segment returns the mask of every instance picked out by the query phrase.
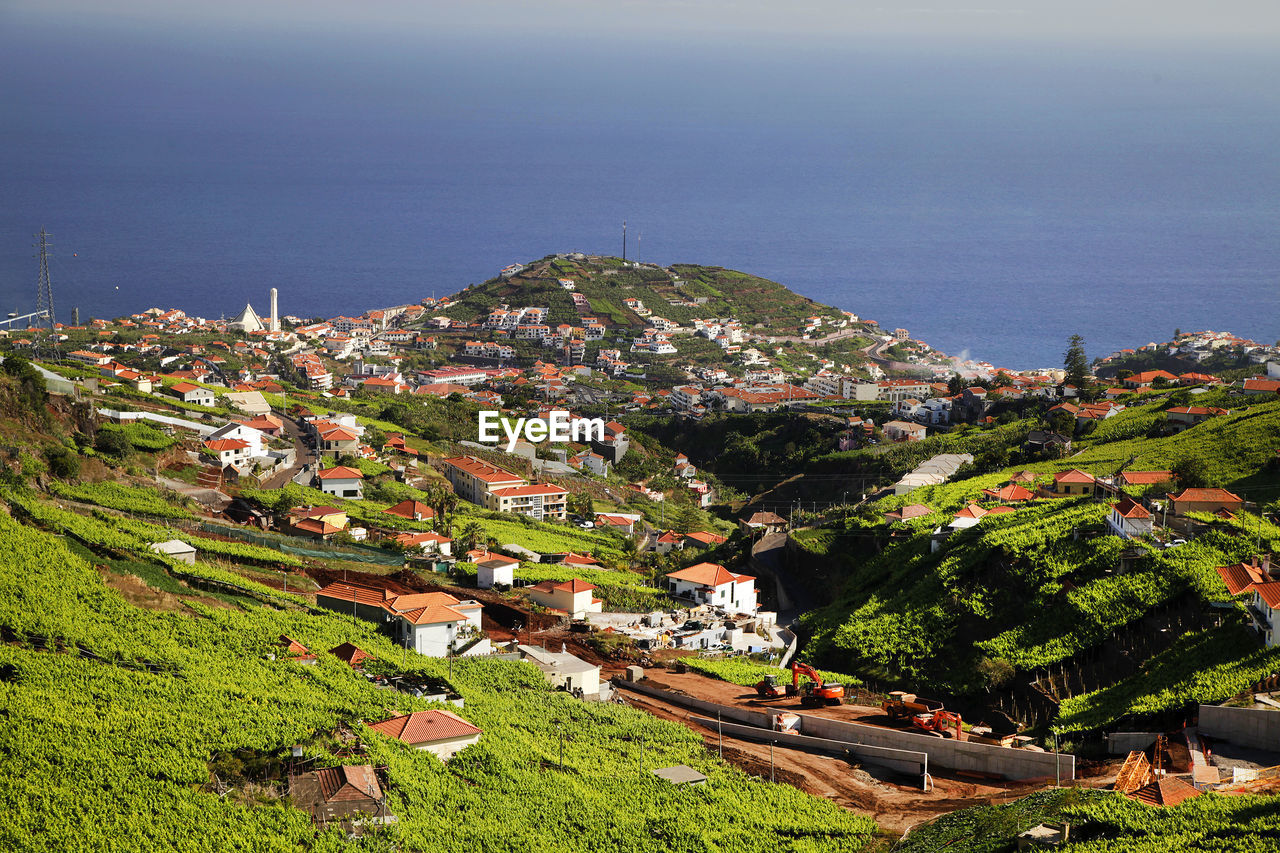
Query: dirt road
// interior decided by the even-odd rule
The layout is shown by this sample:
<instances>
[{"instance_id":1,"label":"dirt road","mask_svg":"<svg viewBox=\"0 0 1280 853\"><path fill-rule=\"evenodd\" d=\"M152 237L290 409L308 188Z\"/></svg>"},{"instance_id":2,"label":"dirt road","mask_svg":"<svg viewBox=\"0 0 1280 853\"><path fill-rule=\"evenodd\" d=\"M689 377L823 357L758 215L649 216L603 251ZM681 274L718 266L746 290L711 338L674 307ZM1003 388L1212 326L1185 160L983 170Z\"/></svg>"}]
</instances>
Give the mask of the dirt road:
<instances>
[{"instance_id":1,"label":"dirt road","mask_svg":"<svg viewBox=\"0 0 1280 853\"><path fill-rule=\"evenodd\" d=\"M845 808L873 817L886 832L899 836L913 825L955 810L978 805L1009 802L1034 791L1042 786L963 778L945 771L933 773L934 790L928 794L921 791L919 781L875 766L851 764L843 759L755 742L718 734L692 721L698 715L676 705L637 693L618 691L624 702L659 717L682 723L703 737L709 751L722 750L724 759L754 775L790 785L833 802ZM762 709L767 705L755 702L754 690L701 676L651 670L651 683L717 703ZM806 713L813 713L853 720L880 714L880 710L864 706L849 705L832 708L806 709ZM773 707L788 707L794 700L766 703Z\"/></svg>"}]
</instances>

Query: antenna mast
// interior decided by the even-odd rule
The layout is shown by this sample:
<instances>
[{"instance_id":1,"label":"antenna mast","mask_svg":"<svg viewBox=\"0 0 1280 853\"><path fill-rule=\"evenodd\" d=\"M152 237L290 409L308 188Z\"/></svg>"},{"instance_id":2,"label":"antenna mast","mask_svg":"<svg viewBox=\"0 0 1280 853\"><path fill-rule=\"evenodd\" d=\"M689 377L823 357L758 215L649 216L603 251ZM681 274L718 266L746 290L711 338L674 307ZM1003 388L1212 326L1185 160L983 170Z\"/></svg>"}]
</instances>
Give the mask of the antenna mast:
<instances>
[{"instance_id":1,"label":"antenna mast","mask_svg":"<svg viewBox=\"0 0 1280 853\"><path fill-rule=\"evenodd\" d=\"M622 259L625 263L626 257L626 240L627 224L625 219L622 225Z\"/></svg>"},{"instance_id":2,"label":"antenna mast","mask_svg":"<svg viewBox=\"0 0 1280 853\"><path fill-rule=\"evenodd\" d=\"M48 263L50 244L50 235L43 228L36 236L39 242L35 245L39 248L39 273L36 312L45 311L51 330L55 323L53 298Z\"/></svg>"}]
</instances>

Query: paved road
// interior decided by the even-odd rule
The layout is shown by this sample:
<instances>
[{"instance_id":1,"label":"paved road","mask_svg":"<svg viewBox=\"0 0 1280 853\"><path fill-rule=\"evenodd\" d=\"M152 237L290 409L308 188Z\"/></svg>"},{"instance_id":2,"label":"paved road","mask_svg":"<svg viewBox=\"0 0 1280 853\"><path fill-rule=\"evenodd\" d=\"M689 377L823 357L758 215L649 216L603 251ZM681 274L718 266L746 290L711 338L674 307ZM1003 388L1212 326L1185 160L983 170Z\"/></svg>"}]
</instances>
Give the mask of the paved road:
<instances>
[{"instance_id":1,"label":"paved road","mask_svg":"<svg viewBox=\"0 0 1280 853\"><path fill-rule=\"evenodd\" d=\"M292 479L303 467L316 461L316 454L311 451L309 444L301 430L291 418L284 418L284 431L293 440L296 456L295 465L278 472L264 482L262 489L273 489L280 488Z\"/></svg>"}]
</instances>

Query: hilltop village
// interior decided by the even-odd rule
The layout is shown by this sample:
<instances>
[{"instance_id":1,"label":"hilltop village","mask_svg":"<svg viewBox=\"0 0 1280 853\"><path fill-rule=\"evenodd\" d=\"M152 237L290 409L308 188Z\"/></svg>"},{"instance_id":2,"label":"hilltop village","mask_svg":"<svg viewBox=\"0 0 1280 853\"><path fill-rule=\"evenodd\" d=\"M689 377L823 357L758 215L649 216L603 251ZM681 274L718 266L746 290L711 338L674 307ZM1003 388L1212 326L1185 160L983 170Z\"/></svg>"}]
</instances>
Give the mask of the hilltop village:
<instances>
[{"instance_id":1,"label":"hilltop village","mask_svg":"<svg viewBox=\"0 0 1280 853\"><path fill-rule=\"evenodd\" d=\"M215 321L173 308L2 333L0 521L14 557L4 576L1 666L9 723L30 736L2 748L27 801L75 796L70 819L23 838L56 850L84 830L100 841L122 831L124 791L144 788L158 804L147 832L177 832L186 809L206 810L198 835L215 848L269 836L285 846L364 844L379 849L475 849L501 837L532 849L639 849L664 834L680 849L870 849L907 833L902 849L932 850L982 836L997 849L1101 843L1129 851L1183 832L1205 840L1250 820L1252 838L1280 838L1280 563L1280 347L1205 330L1087 360L1081 340L1064 341L1064 363L1024 372L950 357L907 334L733 270L565 253L518 265L447 297L323 319L251 307ZM602 431L582 441L480 441L480 412L544 423L561 416L600 419ZM101 714L101 730L71 722L89 703ZM110 765L128 781L115 786L94 769Z\"/></svg>"}]
</instances>

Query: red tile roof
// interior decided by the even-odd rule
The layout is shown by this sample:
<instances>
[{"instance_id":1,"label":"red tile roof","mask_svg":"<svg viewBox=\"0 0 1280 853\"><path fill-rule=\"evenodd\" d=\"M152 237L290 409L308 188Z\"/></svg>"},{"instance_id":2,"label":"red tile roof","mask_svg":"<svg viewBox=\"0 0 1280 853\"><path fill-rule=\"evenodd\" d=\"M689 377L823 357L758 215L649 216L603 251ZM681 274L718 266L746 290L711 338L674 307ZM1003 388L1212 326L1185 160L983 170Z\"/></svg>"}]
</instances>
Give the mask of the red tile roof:
<instances>
[{"instance_id":1,"label":"red tile roof","mask_svg":"<svg viewBox=\"0 0 1280 853\"><path fill-rule=\"evenodd\" d=\"M1224 489L1216 488L1186 488L1179 494L1170 496L1170 500L1174 502L1203 502L1242 503L1242 498Z\"/></svg>"},{"instance_id":2,"label":"red tile roof","mask_svg":"<svg viewBox=\"0 0 1280 853\"><path fill-rule=\"evenodd\" d=\"M1121 517L1132 519L1147 519L1151 517L1151 513L1146 508L1129 497L1127 497L1112 507L1117 511Z\"/></svg>"},{"instance_id":3,"label":"red tile roof","mask_svg":"<svg viewBox=\"0 0 1280 853\"><path fill-rule=\"evenodd\" d=\"M971 504L956 513L956 518L969 518L980 519L989 512L976 504Z\"/></svg>"},{"instance_id":4,"label":"red tile roof","mask_svg":"<svg viewBox=\"0 0 1280 853\"><path fill-rule=\"evenodd\" d=\"M399 503L382 511L382 512L410 520L423 520L433 518L435 514L434 510L426 503L409 499Z\"/></svg>"},{"instance_id":5,"label":"red tile roof","mask_svg":"<svg viewBox=\"0 0 1280 853\"><path fill-rule=\"evenodd\" d=\"M1072 469L1054 474L1054 483L1092 483L1096 480L1093 475L1077 469Z\"/></svg>"},{"instance_id":6,"label":"red tile roof","mask_svg":"<svg viewBox=\"0 0 1280 853\"><path fill-rule=\"evenodd\" d=\"M445 464L453 466L475 478L487 483L505 482L523 482L524 478L516 474L483 461L473 456L461 456L443 460Z\"/></svg>"},{"instance_id":7,"label":"red tile roof","mask_svg":"<svg viewBox=\"0 0 1280 853\"><path fill-rule=\"evenodd\" d=\"M1192 797L1198 796L1202 793L1190 784L1175 776L1166 776L1138 789L1128 796L1147 805L1158 806L1174 806Z\"/></svg>"},{"instance_id":8,"label":"red tile roof","mask_svg":"<svg viewBox=\"0 0 1280 853\"><path fill-rule=\"evenodd\" d=\"M1171 471L1166 470L1162 471L1126 471L1121 473L1122 480L1128 485L1149 485L1173 479Z\"/></svg>"},{"instance_id":9,"label":"red tile roof","mask_svg":"<svg viewBox=\"0 0 1280 853\"><path fill-rule=\"evenodd\" d=\"M600 565L600 562L591 557L570 552L561 562L565 565L576 565L593 566Z\"/></svg>"},{"instance_id":10,"label":"red tile roof","mask_svg":"<svg viewBox=\"0 0 1280 853\"><path fill-rule=\"evenodd\" d=\"M220 452L246 448L250 446L247 442L239 439L218 439L204 442L205 446L216 452Z\"/></svg>"},{"instance_id":11,"label":"red tile roof","mask_svg":"<svg viewBox=\"0 0 1280 853\"><path fill-rule=\"evenodd\" d=\"M384 735L398 739L412 745L427 744L447 740L481 734L482 730L456 714L440 709L419 711L374 723L365 723L369 728Z\"/></svg>"},{"instance_id":12,"label":"red tile roof","mask_svg":"<svg viewBox=\"0 0 1280 853\"><path fill-rule=\"evenodd\" d=\"M1267 581L1254 584L1253 588L1270 609L1275 609L1280 608L1280 581Z\"/></svg>"},{"instance_id":13,"label":"red tile roof","mask_svg":"<svg viewBox=\"0 0 1280 853\"><path fill-rule=\"evenodd\" d=\"M369 658L368 654L354 645L348 642L329 650L329 653L347 663L354 668L359 668L365 659Z\"/></svg>"},{"instance_id":14,"label":"red tile roof","mask_svg":"<svg viewBox=\"0 0 1280 853\"><path fill-rule=\"evenodd\" d=\"M515 486L495 488L491 489L492 494L501 497L516 497L545 496L568 495L567 490L551 484L528 484Z\"/></svg>"},{"instance_id":15,"label":"red tile roof","mask_svg":"<svg viewBox=\"0 0 1280 853\"><path fill-rule=\"evenodd\" d=\"M727 541L727 537L708 532L698 531L686 535L685 539L691 539L712 546L721 544Z\"/></svg>"},{"instance_id":16,"label":"red tile roof","mask_svg":"<svg viewBox=\"0 0 1280 853\"><path fill-rule=\"evenodd\" d=\"M719 564L703 562L675 572L669 573L665 577L707 587L714 588L730 582L749 581L754 581L755 577L744 575L735 575Z\"/></svg>"},{"instance_id":17,"label":"red tile roof","mask_svg":"<svg viewBox=\"0 0 1280 853\"><path fill-rule=\"evenodd\" d=\"M371 801L381 799L382 792L372 766L363 766L345 766L323 769L317 772L318 779L323 797L326 802L343 801Z\"/></svg>"},{"instance_id":18,"label":"red tile roof","mask_svg":"<svg viewBox=\"0 0 1280 853\"><path fill-rule=\"evenodd\" d=\"M998 500L1009 501L1023 501L1031 499L1034 496L1032 492L1017 484L1011 483L996 490L984 489L982 493Z\"/></svg>"},{"instance_id":19,"label":"red tile roof","mask_svg":"<svg viewBox=\"0 0 1280 853\"><path fill-rule=\"evenodd\" d=\"M1232 596L1238 595L1249 590L1255 584L1267 582L1267 576L1260 567L1241 562L1234 565L1214 567Z\"/></svg>"},{"instance_id":20,"label":"red tile roof","mask_svg":"<svg viewBox=\"0 0 1280 853\"><path fill-rule=\"evenodd\" d=\"M331 479L363 479L363 474L357 469L345 466L337 466L330 468L321 470L316 474L317 478L323 481Z\"/></svg>"}]
</instances>

